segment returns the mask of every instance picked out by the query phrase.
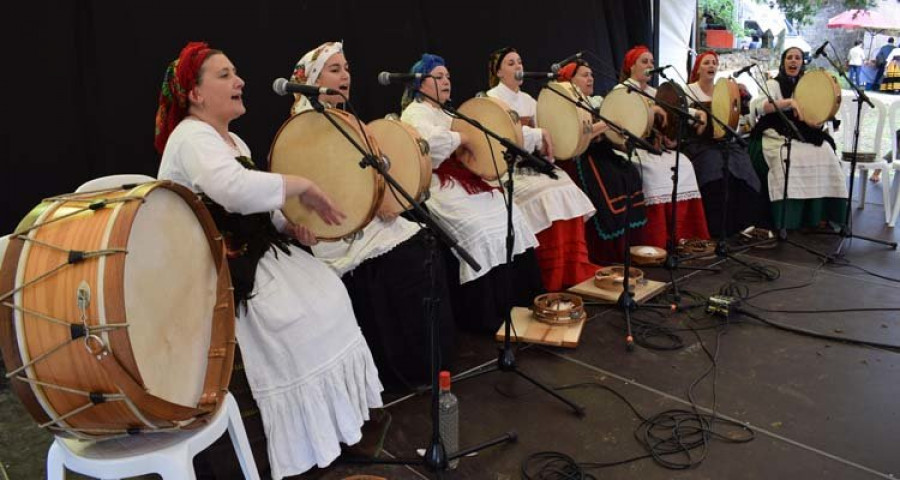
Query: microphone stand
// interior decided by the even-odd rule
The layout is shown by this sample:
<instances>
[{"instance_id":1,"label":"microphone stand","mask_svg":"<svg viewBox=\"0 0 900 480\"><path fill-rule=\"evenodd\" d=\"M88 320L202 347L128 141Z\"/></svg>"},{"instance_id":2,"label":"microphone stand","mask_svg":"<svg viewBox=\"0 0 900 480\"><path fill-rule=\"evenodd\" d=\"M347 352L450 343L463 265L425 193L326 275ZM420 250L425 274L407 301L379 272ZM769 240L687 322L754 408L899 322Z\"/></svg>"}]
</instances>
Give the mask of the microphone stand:
<instances>
[{"instance_id":1,"label":"microphone stand","mask_svg":"<svg viewBox=\"0 0 900 480\"><path fill-rule=\"evenodd\" d=\"M788 134L785 138L786 155L783 161L785 170L782 201L781 208L781 218L777 237L780 242L784 242L806 251L827 261L834 261L831 256L789 239L786 227L785 227L787 207L789 178L791 163L791 158L792 136ZM793 121L789 119L783 111L775 105L775 101L765 85L761 83L755 76L751 75L750 76L765 96L782 122L790 128L792 132L801 142L805 142L805 139L799 131ZM761 69L757 64L757 69L761 71Z\"/></svg>"},{"instance_id":2,"label":"microphone stand","mask_svg":"<svg viewBox=\"0 0 900 480\"><path fill-rule=\"evenodd\" d=\"M446 452L440 432L439 409L439 374L440 329L438 325L437 310L439 299L436 294L436 284L435 265L438 260L436 237L453 249L461 258L475 270L479 271L481 267L456 241L393 177L388 171L388 165L353 139L325 110L318 98L310 96L309 100L315 111L323 115L363 156L359 164L361 168L372 167L385 179L393 190L399 193L412 208L417 218L428 227L425 241L429 253L424 263L429 273L430 295L423 300L424 316L428 323L430 345L431 403L431 419L432 433L430 443L423 458L398 458L392 459L349 457L340 460L349 463L416 465L421 464L433 471L443 471L447 469L449 461L498 444L515 440L517 436L515 432L510 432L476 446L463 449L456 452Z\"/></svg>"},{"instance_id":3,"label":"microphone stand","mask_svg":"<svg viewBox=\"0 0 900 480\"><path fill-rule=\"evenodd\" d=\"M862 108L863 101L874 109L874 105L869 98L859 86L849 80L840 64L834 61L822 48L820 52L834 69L838 71L839 75L846 80L856 94L856 113L851 160L850 179L844 223L837 234L841 237L840 241L833 255L841 258L845 241L849 238L859 238L864 240L889 246L893 249L897 249L897 243L854 234L852 231L851 210L856 170L858 159L858 149ZM860 203L865 202L865 198L860 198Z\"/></svg>"},{"instance_id":4,"label":"microphone stand","mask_svg":"<svg viewBox=\"0 0 900 480\"><path fill-rule=\"evenodd\" d=\"M638 305L634 299L629 285L631 264L630 241L630 225L631 201L633 193L633 188L628 182L626 176L625 187L626 201L625 206L625 224L623 262L623 291L617 299L616 304L622 310L625 321L626 339L625 337L626 350L630 352L634 351L634 341L631 322L631 312L637 309ZM611 129L626 138L627 161L631 164L634 150L639 148L658 155L662 153L644 139L635 135L623 127L601 115L597 110L582 100L573 100L548 84L544 87L580 108L589 112L595 117L605 122ZM657 308L670 310L677 309L678 305L668 304L661 304L645 302L642 306L650 308Z\"/></svg>"},{"instance_id":5,"label":"microphone stand","mask_svg":"<svg viewBox=\"0 0 900 480\"><path fill-rule=\"evenodd\" d=\"M703 103L692 97L695 107L705 111L708 120L718 124L726 133L727 139L717 142L723 158L723 205L720 232L715 251L716 257L731 260L764 276L768 277L767 272L761 267L744 261L736 257L735 253L741 253L765 241L753 243L732 251L728 244L727 231L728 205L731 175L730 168L730 144L734 142L744 149L748 143L733 129L726 123L714 115Z\"/></svg>"},{"instance_id":6,"label":"microphone stand","mask_svg":"<svg viewBox=\"0 0 900 480\"><path fill-rule=\"evenodd\" d=\"M480 122L460 113L455 109L426 94L418 92L425 98L440 106L443 111L452 117L462 120L481 131L487 136L496 140L505 148L504 158L508 165L506 192L507 198L506 204L507 212L506 265L512 264L514 240L514 232L512 218L513 209L514 175L517 157L529 158L538 163L542 162L552 167L552 164L525 151L513 142L484 127ZM584 408L528 375L519 369L516 363L515 355L511 347L511 312L505 312L504 321L504 327L505 337L498 355L497 363L487 368L459 376L455 381L460 381L497 370L505 373L511 372L526 380L570 407L576 415L580 417L584 415ZM492 444L507 440L502 438L489 443ZM462 455L454 454L451 459ZM471 449L462 454L470 453ZM507 294L510 286L507 284Z\"/></svg>"}]
</instances>

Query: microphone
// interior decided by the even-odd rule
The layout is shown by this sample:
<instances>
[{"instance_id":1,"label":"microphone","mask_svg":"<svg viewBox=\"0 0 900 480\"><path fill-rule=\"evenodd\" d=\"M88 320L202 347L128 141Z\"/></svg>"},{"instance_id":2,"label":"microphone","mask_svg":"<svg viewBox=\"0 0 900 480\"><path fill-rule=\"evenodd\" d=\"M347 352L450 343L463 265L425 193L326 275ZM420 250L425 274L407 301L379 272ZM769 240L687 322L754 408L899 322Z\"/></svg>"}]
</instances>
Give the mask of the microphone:
<instances>
[{"instance_id":1,"label":"microphone","mask_svg":"<svg viewBox=\"0 0 900 480\"><path fill-rule=\"evenodd\" d=\"M431 77L431 75L420 73L392 73L384 71L379 73L377 78L379 84L386 86L392 83L405 82L413 80L418 80Z\"/></svg>"},{"instance_id":2,"label":"microphone","mask_svg":"<svg viewBox=\"0 0 900 480\"><path fill-rule=\"evenodd\" d=\"M830 43L826 40L814 53L812 57L814 59L824 54L827 56L824 51L826 46Z\"/></svg>"},{"instance_id":3,"label":"microphone","mask_svg":"<svg viewBox=\"0 0 900 480\"><path fill-rule=\"evenodd\" d=\"M742 68L735 72L731 75L731 78L736 78L745 73L749 72L752 68L756 66L756 64L751 64Z\"/></svg>"},{"instance_id":4,"label":"microphone","mask_svg":"<svg viewBox=\"0 0 900 480\"><path fill-rule=\"evenodd\" d=\"M661 72L665 70L666 69L671 68L671 65L666 65L664 66L658 67L651 69L646 70L645 73L647 76L651 76Z\"/></svg>"},{"instance_id":5,"label":"microphone","mask_svg":"<svg viewBox=\"0 0 900 480\"><path fill-rule=\"evenodd\" d=\"M561 68L571 62L580 59L583 54L582 50L576 53L567 57L563 60L559 62L552 64L550 68L551 72L556 73Z\"/></svg>"},{"instance_id":6,"label":"microphone","mask_svg":"<svg viewBox=\"0 0 900 480\"><path fill-rule=\"evenodd\" d=\"M274 81L272 86L275 93L282 96L286 95L289 93L298 93L310 97L316 97L321 94L328 95L340 95L340 92L329 88L299 84L290 82L284 78L279 78Z\"/></svg>"},{"instance_id":7,"label":"microphone","mask_svg":"<svg viewBox=\"0 0 900 480\"><path fill-rule=\"evenodd\" d=\"M514 75L516 80L521 80L525 78L548 79L556 79L559 75L555 72L532 72L516 71Z\"/></svg>"}]
</instances>

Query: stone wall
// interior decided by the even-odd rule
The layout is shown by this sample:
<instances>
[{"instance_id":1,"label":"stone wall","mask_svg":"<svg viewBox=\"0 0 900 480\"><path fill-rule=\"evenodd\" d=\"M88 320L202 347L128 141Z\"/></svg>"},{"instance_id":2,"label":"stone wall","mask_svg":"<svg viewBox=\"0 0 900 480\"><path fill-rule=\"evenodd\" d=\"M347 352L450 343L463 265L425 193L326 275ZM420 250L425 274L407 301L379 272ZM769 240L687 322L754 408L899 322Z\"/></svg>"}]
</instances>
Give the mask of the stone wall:
<instances>
[{"instance_id":1,"label":"stone wall","mask_svg":"<svg viewBox=\"0 0 900 480\"><path fill-rule=\"evenodd\" d=\"M827 29L828 20L847 9L840 0L827 0L812 19L812 24L802 25L797 30L811 46L814 50L827 40L832 44L826 50L829 55L833 53L831 46L838 52L840 59L845 61L849 50L855 40L863 40L864 34L863 30ZM813 64L820 67L826 67L828 63L824 60L818 60ZM881 4L896 3L896 0L880 0Z\"/></svg>"}]
</instances>

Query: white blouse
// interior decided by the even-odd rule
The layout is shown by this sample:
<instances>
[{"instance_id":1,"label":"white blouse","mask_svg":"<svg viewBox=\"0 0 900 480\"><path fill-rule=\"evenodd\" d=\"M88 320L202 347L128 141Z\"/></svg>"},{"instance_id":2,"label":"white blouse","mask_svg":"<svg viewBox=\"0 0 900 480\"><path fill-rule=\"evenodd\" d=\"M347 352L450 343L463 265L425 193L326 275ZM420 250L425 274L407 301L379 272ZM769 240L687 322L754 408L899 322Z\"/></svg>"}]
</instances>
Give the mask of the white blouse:
<instances>
[{"instance_id":1,"label":"white blouse","mask_svg":"<svg viewBox=\"0 0 900 480\"><path fill-rule=\"evenodd\" d=\"M501 83L486 92L489 97L499 99L506 103L511 109L517 112L520 117L528 117L535 118L537 102L532 96L521 90L515 92L502 83ZM541 129L528 126L523 126L524 150L528 152L533 152L540 149L543 145Z\"/></svg>"},{"instance_id":2,"label":"white blouse","mask_svg":"<svg viewBox=\"0 0 900 480\"><path fill-rule=\"evenodd\" d=\"M442 110L426 102L414 101L407 106L402 113L401 120L406 123L415 126L418 132L429 145L432 164L435 169L459 147L461 140L459 133L450 130L453 119Z\"/></svg>"}]
</instances>

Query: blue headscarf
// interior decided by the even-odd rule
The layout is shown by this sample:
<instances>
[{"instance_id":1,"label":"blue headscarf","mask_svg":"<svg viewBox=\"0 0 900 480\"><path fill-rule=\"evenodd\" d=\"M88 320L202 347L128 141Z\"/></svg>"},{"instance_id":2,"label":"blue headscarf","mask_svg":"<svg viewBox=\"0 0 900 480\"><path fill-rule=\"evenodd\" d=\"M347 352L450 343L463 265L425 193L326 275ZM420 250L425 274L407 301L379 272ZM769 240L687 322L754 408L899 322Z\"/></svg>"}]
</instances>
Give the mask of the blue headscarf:
<instances>
[{"instance_id":1,"label":"blue headscarf","mask_svg":"<svg viewBox=\"0 0 900 480\"><path fill-rule=\"evenodd\" d=\"M435 68L439 66L446 66L444 59L436 55L425 53L411 68L409 73L419 73L424 75L429 74ZM412 101L418 99L418 92L424 79L415 79L406 86L401 102L401 111L407 107Z\"/></svg>"}]
</instances>

